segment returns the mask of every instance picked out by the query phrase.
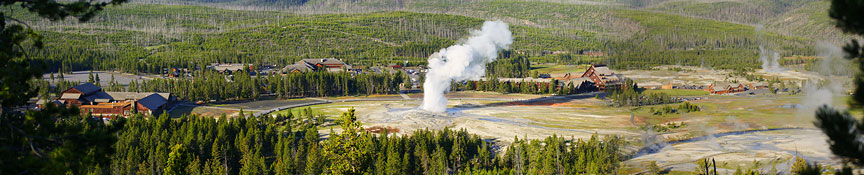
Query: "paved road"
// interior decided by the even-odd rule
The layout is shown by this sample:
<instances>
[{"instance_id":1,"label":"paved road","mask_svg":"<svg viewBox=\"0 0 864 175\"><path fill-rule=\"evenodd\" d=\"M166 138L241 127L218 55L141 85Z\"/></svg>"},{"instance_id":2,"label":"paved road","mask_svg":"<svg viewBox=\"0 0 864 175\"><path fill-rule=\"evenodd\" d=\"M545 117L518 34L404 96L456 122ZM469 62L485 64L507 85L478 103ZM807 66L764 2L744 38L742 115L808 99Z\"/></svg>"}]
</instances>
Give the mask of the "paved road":
<instances>
[{"instance_id":1,"label":"paved road","mask_svg":"<svg viewBox=\"0 0 864 175\"><path fill-rule=\"evenodd\" d=\"M220 107L241 108L245 110L257 110L255 111L266 110L287 106L300 105L324 101L319 99L308 98L306 99L280 100L261 100L257 101L241 102L229 104L225 104Z\"/></svg>"},{"instance_id":2,"label":"paved road","mask_svg":"<svg viewBox=\"0 0 864 175\"><path fill-rule=\"evenodd\" d=\"M257 117L281 110L289 109L298 107L309 106L314 105L331 103L332 102L313 99L305 99L307 100L298 101L298 103L294 103L287 105L273 108L266 110L253 113L253 116Z\"/></svg>"}]
</instances>

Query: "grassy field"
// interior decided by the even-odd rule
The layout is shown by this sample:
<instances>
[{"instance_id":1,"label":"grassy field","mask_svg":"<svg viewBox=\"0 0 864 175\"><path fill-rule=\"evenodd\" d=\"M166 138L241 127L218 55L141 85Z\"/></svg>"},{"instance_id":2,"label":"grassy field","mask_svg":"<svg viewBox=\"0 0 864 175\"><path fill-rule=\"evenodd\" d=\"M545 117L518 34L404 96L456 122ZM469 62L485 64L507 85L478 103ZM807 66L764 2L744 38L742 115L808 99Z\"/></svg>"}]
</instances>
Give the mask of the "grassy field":
<instances>
[{"instance_id":1,"label":"grassy field","mask_svg":"<svg viewBox=\"0 0 864 175\"><path fill-rule=\"evenodd\" d=\"M663 105L644 106L634 109L634 114L641 123L660 124L671 122L683 122L688 123L688 127L672 131L677 133L682 138L704 135L706 129L710 129L716 132L724 132L740 130L795 127L812 128L813 114L814 108L812 109L799 105L803 103L803 98L798 96L729 97L712 96L705 99L688 102L700 107L702 111L686 113L655 115L651 112L652 107L654 110L662 108ZM671 104L668 106L677 107L679 104Z\"/></svg>"},{"instance_id":2,"label":"grassy field","mask_svg":"<svg viewBox=\"0 0 864 175\"><path fill-rule=\"evenodd\" d=\"M237 116L241 110L243 111L246 116L258 111L254 110L243 110L239 108L235 108L215 106L206 106L184 105L177 105L170 113L169 111L169 116L174 117L179 117L185 115L195 115L211 117L218 117L224 114L229 117Z\"/></svg>"}]
</instances>

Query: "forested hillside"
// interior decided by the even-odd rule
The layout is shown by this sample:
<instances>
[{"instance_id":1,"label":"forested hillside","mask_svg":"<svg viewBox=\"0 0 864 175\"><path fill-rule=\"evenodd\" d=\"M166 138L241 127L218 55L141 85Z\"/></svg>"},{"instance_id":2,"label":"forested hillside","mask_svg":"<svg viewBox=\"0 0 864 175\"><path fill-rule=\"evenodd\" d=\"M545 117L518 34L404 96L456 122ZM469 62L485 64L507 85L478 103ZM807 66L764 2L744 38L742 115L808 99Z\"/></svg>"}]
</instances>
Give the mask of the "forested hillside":
<instances>
[{"instance_id":1,"label":"forested hillside","mask_svg":"<svg viewBox=\"0 0 864 175\"><path fill-rule=\"evenodd\" d=\"M768 30L775 31L780 34L792 36L800 36L818 42L827 42L839 45L846 42L855 37L856 36L847 34L834 27L834 22L828 17L828 10L830 5L830 1L817 1L813 2L810 2L802 6L788 11L775 18L770 20L765 23L765 26Z\"/></svg>"},{"instance_id":2,"label":"forested hillside","mask_svg":"<svg viewBox=\"0 0 864 175\"><path fill-rule=\"evenodd\" d=\"M247 63L273 65L287 65L299 59L329 57L342 59L351 64L376 65L407 62L423 62L427 56L441 48L454 44L484 20L501 20L510 23L515 39L514 52L526 55L533 61L541 60L541 56L553 54L572 54L576 59L544 61L568 64L587 63L606 63L616 68L644 68L654 65L675 64L723 68L756 67L759 45L781 51L782 56L813 55L813 41L793 33L778 34L769 30L758 31L754 26L696 17L689 17L651 10L635 9L625 5L613 5L621 2L602 2L591 4L508 1L404 1L400 10L423 12L419 13L399 11L350 14L303 14L275 11L232 10L220 8L184 5L163 5L129 4L116 8L108 8L88 24L66 21L58 24L34 18L17 9L4 9L20 19L27 21L41 30L49 44L35 55L52 63L50 70L72 71L93 69L131 72L156 73L167 67L200 68L211 63ZM602 52L601 59L577 57L585 51ZM357 2L358 6L366 6L380 1ZM673 1L645 6L651 9ZM309 1L308 3L321 3L325 1Z\"/></svg>"},{"instance_id":3,"label":"forested hillside","mask_svg":"<svg viewBox=\"0 0 864 175\"><path fill-rule=\"evenodd\" d=\"M452 44L466 35L469 29L477 27L483 20L461 16L423 13L388 12L353 14L299 15L285 13L226 10L196 6L128 5L107 10L91 23L79 24L73 21L63 22L72 27L59 27L46 21L38 21L33 24L42 29L49 44L37 54L53 64L52 70L61 69L65 71L96 69L115 69L131 72L155 72L168 67L198 67L215 62L275 64L284 65L303 58L335 57L354 63L383 64L408 60L423 61L430 54ZM576 52L600 48L600 44L591 32L569 29L545 28L513 25L512 29L517 39L513 49L533 53L540 53L547 50ZM141 19L133 23L127 19Z\"/></svg>"},{"instance_id":4,"label":"forested hillside","mask_svg":"<svg viewBox=\"0 0 864 175\"><path fill-rule=\"evenodd\" d=\"M713 19L728 21L746 24L762 24L771 19L811 2L815 2L819 0L816 0L724 0L711 0L707 1L671 1L651 6L646 9L685 15Z\"/></svg>"},{"instance_id":5,"label":"forested hillside","mask_svg":"<svg viewBox=\"0 0 864 175\"><path fill-rule=\"evenodd\" d=\"M832 22L828 16L829 1L811 0L745 0L739 1L717 0L710 1L672 1L658 4L646 8L649 10L710 19L713 19L757 26L763 26L766 30L780 34L805 38L819 42L823 41L838 44L851 38L853 36L845 34L834 28Z\"/></svg>"}]
</instances>

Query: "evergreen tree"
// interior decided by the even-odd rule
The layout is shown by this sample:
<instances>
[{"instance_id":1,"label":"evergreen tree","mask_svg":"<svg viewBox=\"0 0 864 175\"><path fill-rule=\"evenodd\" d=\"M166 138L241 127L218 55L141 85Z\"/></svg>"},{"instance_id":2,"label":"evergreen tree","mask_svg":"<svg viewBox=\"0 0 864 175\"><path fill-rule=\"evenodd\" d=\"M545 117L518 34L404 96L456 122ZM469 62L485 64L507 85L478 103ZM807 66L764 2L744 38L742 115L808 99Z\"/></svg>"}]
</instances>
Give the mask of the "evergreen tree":
<instances>
[{"instance_id":1,"label":"evergreen tree","mask_svg":"<svg viewBox=\"0 0 864 175\"><path fill-rule=\"evenodd\" d=\"M101 80L99 76L99 74L97 74L96 73L95 78L94 82L95 80L95 85L99 87L101 87Z\"/></svg>"},{"instance_id":2,"label":"evergreen tree","mask_svg":"<svg viewBox=\"0 0 864 175\"><path fill-rule=\"evenodd\" d=\"M88 74L88 82L91 83L95 83L95 78L92 70L90 70Z\"/></svg>"},{"instance_id":3,"label":"evergreen tree","mask_svg":"<svg viewBox=\"0 0 864 175\"><path fill-rule=\"evenodd\" d=\"M323 159L320 154L320 150L321 148L316 144L312 144L309 149L305 162L306 164L304 173L309 174L322 174L322 167L324 164Z\"/></svg>"},{"instance_id":4,"label":"evergreen tree","mask_svg":"<svg viewBox=\"0 0 864 175\"><path fill-rule=\"evenodd\" d=\"M169 157L165 167L164 171L166 175L183 175L188 174L185 169L190 160L187 159L188 155L187 155L185 147L181 144L177 144L171 147L171 152L169 153Z\"/></svg>"},{"instance_id":5,"label":"evergreen tree","mask_svg":"<svg viewBox=\"0 0 864 175\"><path fill-rule=\"evenodd\" d=\"M430 171L432 171L428 173L435 175L445 175L450 174L449 171L448 160L444 149L439 145L439 147L438 145L433 153L432 160L433 164L431 166Z\"/></svg>"},{"instance_id":6,"label":"evergreen tree","mask_svg":"<svg viewBox=\"0 0 864 175\"><path fill-rule=\"evenodd\" d=\"M324 145L324 155L327 157L330 164L328 171L334 174L360 174L368 162L365 161L371 150L366 150L362 149L362 140L367 137L367 133L363 130L360 122L358 122L354 112L353 106L348 112L343 113L341 117L342 121L341 126L344 130L340 133L334 134Z\"/></svg>"},{"instance_id":7,"label":"evergreen tree","mask_svg":"<svg viewBox=\"0 0 864 175\"><path fill-rule=\"evenodd\" d=\"M407 174L404 170L405 166L403 165L401 145L397 142L398 138L394 139L389 139L389 142L387 146L386 159L386 175L392 175Z\"/></svg>"},{"instance_id":8,"label":"evergreen tree","mask_svg":"<svg viewBox=\"0 0 864 175\"><path fill-rule=\"evenodd\" d=\"M818 127L828 136L830 148L835 155L842 158L850 164L859 167L864 165L864 142L860 138L864 137L864 122L860 119L855 118L848 112L842 112L828 106L822 106L816 112L816 116L817 120L814 124ZM836 21L836 27L847 33L860 36L864 36L864 13L860 13L864 6L864 0L832 0L829 12L830 17ZM849 110L857 110L864 109L864 75L860 74L864 71L864 49L858 41L854 39L843 48L846 53L848 58L854 60L859 63L859 74L855 76L854 80L855 88Z\"/></svg>"},{"instance_id":9,"label":"evergreen tree","mask_svg":"<svg viewBox=\"0 0 864 175\"><path fill-rule=\"evenodd\" d=\"M21 113L12 109L27 104L27 100L37 95L38 89L32 87L29 81L41 77L45 68L43 63L27 55L25 46L36 49L43 49L43 38L26 24L4 12L0 12L0 63L0 124L0 128L3 132L0 137L0 174L85 174L94 170L105 170L101 167L109 164L108 157L111 153L110 148L114 141L113 132L117 127L112 122L107 124L86 116L80 116L78 109L61 107L49 107L40 111ZM0 5L4 8L19 7L42 18L54 21L63 20L71 16L81 22L87 21L109 4L119 5L127 0L95 1L50 1L4 0Z\"/></svg>"}]
</instances>

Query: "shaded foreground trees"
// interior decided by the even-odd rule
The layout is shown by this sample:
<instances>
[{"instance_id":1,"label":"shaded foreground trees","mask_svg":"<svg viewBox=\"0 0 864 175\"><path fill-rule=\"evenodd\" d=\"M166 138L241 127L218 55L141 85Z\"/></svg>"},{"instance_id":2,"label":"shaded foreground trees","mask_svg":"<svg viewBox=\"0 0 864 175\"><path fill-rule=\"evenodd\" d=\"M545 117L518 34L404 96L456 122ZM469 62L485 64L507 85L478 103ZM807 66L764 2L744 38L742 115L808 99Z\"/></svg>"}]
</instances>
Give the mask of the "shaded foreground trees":
<instances>
[{"instance_id":1,"label":"shaded foreground trees","mask_svg":"<svg viewBox=\"0 0 864 175\"><path fill-rule=\"evenodd\" d=\"M122 123L106 123L91 117L79 116L77 109L49 107L41 111L31 111L23 112L18 108L37 94L38 90L32 87L29 81L41 75L43 70L43 64L25 52L25 46L39 49L43 46L42 37L35 32L26 24L0 11L0 174L79 174L92 173L101 174L108 163L111 150L106 148L110 147L114 141L113 133ZM52 0L1 0L0 7L6 8L18 6L41 17L56 21L72 16L82 22L89 20L106 5L119 5L127 0L92 1L56 2Z\"/></svg>"},{"instance_id":2,"label":"shaded foreground trees","mask_svg":"<svg viewBox=\"0 0 864 175\"><path fill-rule=\"evenodd\" d=\"M864 166L864 130L864 122L854 117L847 111L842 112L826 105L820 108L816 111L816 116L817 120L814 124L818 127L829 137L828 141L830 148L835 155L845 160L847 167L840 173L847 174L852 174L850 166L855 166L859 167ZM836 20L836 26L845 32L861 36L864 36L864 13L860 13L864 6L864 0L832 0L832 4L829 13L830 17ZM846 53L848 58L856 61L859 67L859 71L854 80L856 86L850 106L850 110L859 110L864 109L864 75L860 74L864 71L864 48L857 40L853 40L843 48Z\"/></svg>"}]
</instances>

